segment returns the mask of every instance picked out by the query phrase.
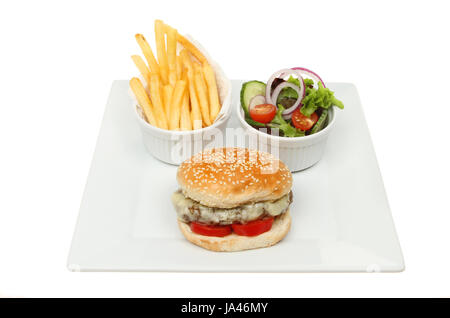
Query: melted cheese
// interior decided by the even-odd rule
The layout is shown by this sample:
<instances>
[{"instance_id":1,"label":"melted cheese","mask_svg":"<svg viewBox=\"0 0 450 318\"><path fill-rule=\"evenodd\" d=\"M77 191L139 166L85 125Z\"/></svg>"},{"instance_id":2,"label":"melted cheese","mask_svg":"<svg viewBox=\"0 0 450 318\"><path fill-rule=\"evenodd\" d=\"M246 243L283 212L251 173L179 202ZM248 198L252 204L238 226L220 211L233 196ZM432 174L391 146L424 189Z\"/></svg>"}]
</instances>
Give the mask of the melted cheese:
<instances>
[{"instance_id":1,"label":"melted cheese","mask_svg":"<svg viewBox=\"0 0 450 318\"><path fill-rule=\"evenodd\" d=\"M179 219L184 222L197 222L209 224L216 224L225 225L235 223L245 223L259 218L265 215L276 216L286 211L291 202L290 194L288 194L275 201L270 201L246 204L235 208L225 209L207 207L187 197L185 197L179 190L172 195L172 202L176 210L178 218Z\"/></svg>"}]
</instances>

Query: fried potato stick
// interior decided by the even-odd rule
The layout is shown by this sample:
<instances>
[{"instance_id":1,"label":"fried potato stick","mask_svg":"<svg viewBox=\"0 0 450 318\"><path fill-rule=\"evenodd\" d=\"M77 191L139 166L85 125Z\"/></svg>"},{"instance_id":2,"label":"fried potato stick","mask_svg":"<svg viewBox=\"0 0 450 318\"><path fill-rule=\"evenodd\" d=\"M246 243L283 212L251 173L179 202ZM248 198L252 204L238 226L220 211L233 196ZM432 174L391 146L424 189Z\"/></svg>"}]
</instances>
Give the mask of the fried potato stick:
<instances>
[{"instance_id":1,"label":"fried potato stick","mask_svg":"<svg viewBox=\"0 0 450 318\"><path fill-rule=\"evenodd\" d=\"M137 100L139 105L143 111L144 114L148 122L152 125L156 127L160 127L159 126L153 112L153 106L150 99L147 94L144 87L139 79L135 77L133 77L130 81L130 86Z\"/></svg>"},{"instance_id":2,"label":"fried potato stick","mask_svg":"<svg viewBox=\"0 0 450 318\"><path fill-rule=\"evenodd\" d=\"M191 120L193 129L198 129L202 128L202 117L195 87L194 69L190 55L190 53L184 48L180 53L180 58L187 71L188 84L189 94L191 109Z\"/></svg>"},{"instance_id":3,"label":"fried potato stick","mask_svg":"<svg viewBox=\"0 0 450 318\"><path fill-rule=\"evenodd\" d=\"M135 36L136 40L142 51L152 73L159 74L160 74L160 69L158 64L153 54L152 50L150 46L142 34L136 34Z\"/></svg>"},{"instance_id":4,"label":"fried potato stick","mask_svg":"<svg viewBox=\"0 0 450 318\"><path fill-rule=\"evenodd\" d=\"M157 56L160 67L160 75L162 80L164 84L168 84L168 67L166 47L165 34L165 26L162 20L155 20L154 28L155 30L155 36L156 48Z\"/></svg>"},{"instance_id":5,"label":"fried potato stick","mask_svg":"<svg viewBox=\"0 0 450 318\"><path fill-rule=\"evenodd\" d=\"M160 123L160 127L164 129L168 129L169 127L167 118L165 113L164 108L161 97L161 88L160 79L158 75L156 74L151 74L150 81L150 91L151 99L153 103L154 107L154 111L157 121Z\"/></svg>"},{"instance_id":6,"label":"fried potato stick","mask_svg":"<svg viewBox=\"0 0 450 318\"><path fill-rule=\"evenodd\" d=\"M180 126L180 130L192 130L191 115L190 116L189 101L189 90L186 89L183 98L181 110Z\"/></svg>"},{"instance_id":7,"label":"fried potato stick","mask_svg":"<svg viewBox=\"0 0 450 318\"><path fill-rule=\"evenodd\" d=\"M149 69L142 58L138 55L132 55L131 57L134 63L138 69L142 76L146 81L147 85L149 85L150 81L150 71Z\"/></svg>"},{"instance_id":8,"label":"fried potato stick","mask_svg":"<svg viewBox=\"0 0 450 318\"><path fill-rule=\"evenodd\" d=\"M180 123L181 107L182 101L186 86L186 81L182 80L178 80L175 85L175 86L171 101L170 112L171 116L169 122L169 128L172 130L179 130L180 128Z\"/></svg>"},{"instance_id":9,"label":"fried potato stick","mask_svg":"<svg viewBox=\"0 0 450 318\"><path fill-rule=\"evenodd\" d=\"M206 84L205 84L202 72L200 70L196 70L194 78L195 78L195 87L200 106L203 121L206 126L210 126L211 125L210 116L208 96L207 91Z\"/></svg>"},{"instance_id":10,"label":"fried potato stick","mask_svg":"<svg viewBox=\"0 0 450 318\"><path fill-rule=\"evenodd\" d=\"M176 60L176 66L177 80L182 79L183 69L182 57L177 55Z\"/></svg>"},{"instance_id":11,"label":"fried potato stick","mask_svg":"<svg viewBox=\"0 0 450 318\"><path fill-rule=\"evenodd\" d=\"M210 107L210 118L213 123L215 119L219 113L221 108L218 94L218 90L214 71L211 66L207 63L203 63L203 72L207 85L209 95Z\"/></svg>"},{"instance_id":12,"label":"fried potato stick","mask_svg":"<svg viewBox=\"0 0 450 318\"><path fill-rule=\"evenodd\" d=\"M199 49L193 45L190 41L183 36L181 34L177 33L177 38L178 42L182 44L196 59L202 63L206 63L208 62L205 56L201 53Z\"/></svg>"},{"instance_id":13,"label":"fried potato stick","mask_svg":"<svg viewBox=\"0 0 450 318\"><path fill-rule=\"evenodd\" d=\"M176 59L177 40L177 33L176 29L173 28L167 25L166 24L167 40L167 56L169 75L168 81L172 86L176 86L175 85L177 78Z\"/></svg>"},{"instance_id":14,"label":"fried potato stick","mask_svg":"<svg viewBox=\"0 0 450 318\"><path fill-rule=\"evenodd\" d=\"M173 93L173 88L172 86L168 84L163 87L163 98L164 102L165 110L168 120L170 120L171 116L171 112L170 114L171 108L171 101Z\"/></svg>"}]
</instances>

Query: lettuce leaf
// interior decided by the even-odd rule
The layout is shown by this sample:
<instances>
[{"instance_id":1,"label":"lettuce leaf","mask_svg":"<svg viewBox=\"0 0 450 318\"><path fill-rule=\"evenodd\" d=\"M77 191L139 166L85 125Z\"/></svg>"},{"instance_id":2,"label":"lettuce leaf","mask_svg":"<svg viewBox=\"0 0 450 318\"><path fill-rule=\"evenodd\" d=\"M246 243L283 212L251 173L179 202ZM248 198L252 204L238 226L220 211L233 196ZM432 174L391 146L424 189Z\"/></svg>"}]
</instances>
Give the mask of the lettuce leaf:
<instances>
[{"instance_id":1,"label":"lettuce leaf","mask_svg":"<svg viewBox=\"0 0 450 318\"><path fill-rule=\"evenodd\" d=\"M277 99L277 104L281 102L283 99L288 98L297 99L298 97L298 95L296 91L290 87L287 87L282 90L281 91ZM297 86L301 86L300 85L299 79L295 78L292 76L291 75L287 81L287 82L291 83Z\"/></svg>"},{"instance_id":2,"label":"lettuce leaf","mask_svg":"<svg viewBox=\"0 0 450 318\"><path fill-rule=\"evenodd\" d=\"M343 109L344 107L343 103L339 100L334 97L334 92L333 92L327 88L324 88L321 82L318 83L318 88L316 89L308 87L306 89L306 93L305 97L302 102L302 107L300 111L305 115L309 117L313 113L320 107L326 109L328 109L333 106L337 106L338 108Z\"/></svg>"},{"instance_id":3,"label":"lettuce leaf","mask_svg":"<svg viewBox=\"0 0 450 318\"><path fill-rule=\"evenodd\" d=\"M278 129L282 132L284 136L289 137L298 137L305 136L305 132L297 129L289 124L290 123L286 122L282 116L282 112L285 110L283 106L279 103L277 112L273 120L267 125L271 128L275 128Z\"/></svg>"},{"instance_id":4,"label":"lettuce leaf","mask_svg":"<svg viewBox=\"0 0 450 318\"><path fill-rule=\"evenodd\" d=\"M286 81L300 87L300 80L297 78L292 77L294 76L290 76L290 78ZM314 81L311 79L307 78L303 79L303 80L305 87L313 87L314 85Z\"/></svg>"},{"instance_id":5,"label":"lettuce leaf","mask_svg":"<svg viewBox=\"0 0 450 318\"><path fill-rule=\"evenodd\" d=\"M300 80L297 78L295 78L291 75L287 81L287 82L297 85L295 86L300 86Z\"/></svg>"},{"instance_id":6,"label":"lettuce leaf","mask_svg":"<svg viewBox=\"0 0 450 318\"><path fill-rule=\"evenodd\" d=\"M314 81L312 79L306 78L304 80L305 87L313 87L314 85ZM298 81L298 87L299 85L299 79Z\"/></svg>"},{"instance_id":7,"label":"lettuce leaf","mask_svg":"<svg viewBox=\"0 0 450 318\"><path fill-rule=\"evenodd\" d=\"M326 89L320 81L318 84L318 89L314 88L314 80L307 78L304 79L305 89L305 96L302 102L302 106L300 110L305 116L309 117L319 108L328 109L335 106L341 109L344 109L344 104L334 96L334 92L327 88ZM275 117L267 126L271 128L277 128L287 137L296 137L305 136L305 132L294 127L281 116L285 108L283 105L287 98L298 99L297 91L289 87L281 91L277 101L278 109ZM300 87L300 80L291 76L287 81Z\"/></svg>"}]
</instances>

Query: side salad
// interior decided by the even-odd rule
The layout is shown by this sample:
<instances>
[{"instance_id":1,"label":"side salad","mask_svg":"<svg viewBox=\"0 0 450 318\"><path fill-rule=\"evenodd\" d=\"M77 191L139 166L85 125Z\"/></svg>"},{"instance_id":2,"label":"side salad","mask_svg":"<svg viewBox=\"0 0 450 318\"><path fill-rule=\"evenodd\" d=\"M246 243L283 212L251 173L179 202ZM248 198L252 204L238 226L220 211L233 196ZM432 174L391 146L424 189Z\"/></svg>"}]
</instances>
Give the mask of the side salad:
<instances>
[{"instance_id":1,"label":"side salad","mask_svg":"<svg viewBox=\"0 0 450 318\"><path fill-rule=\"evenodd\" d=\"M329 109L333 106L344 109L343 103L334 97L334 92L327 88L321 78L315 73L305 68L296 67L291 69L283 69L278 71L271 76L267 83L255 80L244 83L241 88L240 97L241 103L247 123L257 129L266 128L267 133L271 134L271 129L279 129L279 136L290 137L300 137L316 133L327 126Z\"/></svg>"}]
</instances>

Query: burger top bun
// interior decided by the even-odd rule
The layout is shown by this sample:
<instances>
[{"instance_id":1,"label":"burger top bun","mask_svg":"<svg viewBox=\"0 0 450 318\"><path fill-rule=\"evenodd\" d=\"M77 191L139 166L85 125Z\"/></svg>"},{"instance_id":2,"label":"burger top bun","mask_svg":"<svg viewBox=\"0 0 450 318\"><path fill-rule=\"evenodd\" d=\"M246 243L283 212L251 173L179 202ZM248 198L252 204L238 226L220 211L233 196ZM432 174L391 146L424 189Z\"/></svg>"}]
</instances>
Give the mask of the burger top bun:
<instances>
[{"instance_id":1,"label":"burger top bun","mask_svg":"<svg viewBox=\"0 0 450 318\"><path fill-rule=\"evenodd\" d=\"M243 148L216 148L206 150L195 155L181 164L178 169L177 176L178 183L184 195L206 206L221 208L233 208L247 203L276 200L289 193L292 186L292 176L286 165L269 153Z\"/></svg>"}]
</instances>

